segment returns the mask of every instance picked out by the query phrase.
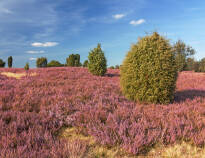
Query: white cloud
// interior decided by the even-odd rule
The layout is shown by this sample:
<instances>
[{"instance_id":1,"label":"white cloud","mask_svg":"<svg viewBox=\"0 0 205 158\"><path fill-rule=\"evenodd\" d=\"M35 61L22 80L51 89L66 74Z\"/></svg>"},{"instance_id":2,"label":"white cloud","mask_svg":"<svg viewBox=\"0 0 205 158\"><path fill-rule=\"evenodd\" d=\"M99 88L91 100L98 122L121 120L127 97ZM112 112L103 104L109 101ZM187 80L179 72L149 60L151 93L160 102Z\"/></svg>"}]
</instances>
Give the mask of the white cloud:
<instances>
[{"instance_id":1,"label":"white cloud","mask_svg":"<svg viewBox=\"0 0 205 158\"><path fill-rule=\"evenodd\" d=\"M32 54L41 54L46 52L44 51L28 51L25 53Z\"/></svg>"},{"instance_id":2,"label":"white cloud","mask_svg":"<svg viewBox=\"0 0 205 158\"><path fill-rule=\"evenodd\" d=\"M7 14L11 14L14 13L10 10L6 8L0 7L0 12L3 13Z\"/></svg>"},{"instance_id":3,"label":"white cloud","mask_svg":"<svg viewBox=\"0 0 205 158\"><path fill-rule=\"evenodd\" d=\"M113 15L113 18L116 19L120 19L126 16L124 15L126 14L117 14Z\"/></svg>"},{"instance_id":4,"label":"white cloud","mask_svg":"<svg viewBox=\"0 0 205 158\"><path fill-rule=\"evenodd\" d=\"M136 26L142 24L146 22L145 19L141 19L137 20L133 20L129 23L132 25Z\"/></svg>"},{"instance_id":5,"label":"white cloud","mask_svg":"<svg viewBox=\"0 0 205 158\"><path fill-rule=\"evenodd\" d=\"M43 43L37 42L35 42L31 44L33 47L51 47L56 46L59 44L56 42L47 42Z\"/></svg>"},{"instance_id":6,"label":"white cloud","mask_svg":"<svg viewBox=\"0 0 205 158\"><path fill-rule=\"evenodd\" d=\"M29 60L34 61L38 60L36 59L38 58L31 58L33 57L29 58Z\"/></svg>"}]
</instances>

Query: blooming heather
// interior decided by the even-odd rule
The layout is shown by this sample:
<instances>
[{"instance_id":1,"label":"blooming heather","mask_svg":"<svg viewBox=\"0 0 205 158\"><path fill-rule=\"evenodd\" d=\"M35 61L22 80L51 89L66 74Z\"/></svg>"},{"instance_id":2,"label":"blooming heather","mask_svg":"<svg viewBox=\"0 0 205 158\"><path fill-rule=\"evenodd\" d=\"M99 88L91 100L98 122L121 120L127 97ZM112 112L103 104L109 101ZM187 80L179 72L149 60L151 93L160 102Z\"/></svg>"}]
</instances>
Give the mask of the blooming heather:
<instances>
[{"instance_id":1,"label":"blooming heather","mask_svg":"<svg viewBox=\"0 0 205 158\"><path fill-rule=\"evenodd\" d=\"M199 147L205 144L205 98L205 76L203 73L183 72L179 74L175 96L175 100L173 104L165 105L136 105L137 103L128 100L122 95L119 85L119 70L111 69L102 77L91 75L86 68L79 68L64 67L60 68L53 68L31 69L27 76L23 77L19 80L1 75L1 72L10 72L21 73L25 71L24 69L0 69L0 157L26 157L69 157L71 153L70 150L71 147L74 153L80 150L85 151L87 146L81 142L77 142L76 149L70 144L64 140L58 138L58 133L61 128L65 126L70 126L77 127L80 133L92 135L96 141L109 147L115 146L119 146L134 154L138 154L146 152L156 144L161 142L165 145L173 144L179 141L190 141ZM36 76L29 75L29 73L36 73Z\"/></svg>"}]
</instances>

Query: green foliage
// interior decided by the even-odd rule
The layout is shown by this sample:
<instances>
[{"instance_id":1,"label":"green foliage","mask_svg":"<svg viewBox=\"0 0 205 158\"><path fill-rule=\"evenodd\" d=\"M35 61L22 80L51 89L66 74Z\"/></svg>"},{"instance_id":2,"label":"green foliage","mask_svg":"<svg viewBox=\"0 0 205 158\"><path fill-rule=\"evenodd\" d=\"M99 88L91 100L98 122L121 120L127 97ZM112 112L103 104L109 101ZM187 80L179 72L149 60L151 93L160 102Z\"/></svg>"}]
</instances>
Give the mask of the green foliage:
<instances>
[{"instance_id":1,"label":"green foliage","mask_svg":"<svg viewBox=\"0 0 205 158\"><path fill-rule=\"evenodd\" d=\"M37 58L36 65L37 68L47 67L47 58L43 57L39 58Z\"/></svg>"},{"instance_id":2,"label":"green foliage","mask_svg":"<svg viewBox=\"0 0 205 158\"><path fill-rule=\"evenodd\" d=\"M117 65L116 64L115 69L119 69L120 67L121 66Z\"/></svg>"},{"instance_id":3,"label":"green foliage","mask_svg":"<svg viewBox=\"0 0 205 158\"><path fill-rule=\"evenodd\" d=\"M199 72L199 68L200 62L196 61L195 60L194 66L194 70L195 72Z\"/></svg>"},{"instance_id":4,"label":"green foliage","mask_svg":"<svg viewBox=\"0 0 205 158\"><path fill-rule=\"evenodd\" d=\"M67 66L74 66L75 64L75 56L76 55L72 54L71 55L70 54L68 58L66 58L66 62Z\"/></svg>"},{"instance_id":5,"label":"green foliage","mask_svg":"<svg viewBox=\"0 0 205 158\"><path fill-rule=\"evenodd\" d=\"M93 75L102 76L106 73L107 69L107 63L106 59L104 55L104 53L101 48L101 45L99 44L98 43L97 47L90 51L88 58L89 62L88 60L88 68L89 70Z\"/></svg>"},{"instance_id":6,"label":"green foliage","mask_svg":"<svg viewBox=\"0 0 205 158\"><path fill-rule=\"evenodd\" d=\"M82 65L80 62L80 55L78 54L73 54L69 55L69 56L66 60L66 62L67 66L76 67L78 67Z\"/></svg>"},{"instance_id":7,"label":"green foliage","mask_svg":"<svg viewBox=\"0 0 205 158\"><path fill-rule=\"evenodd\" d=\"M24 67L24 68L27 72L29 69L29 64L28 61Z\"/></svg>"},{"instance_id":8,"label":"green foliage","mask_svg":"<svg viewBox=\"0 0 205 158\"><path fill-rule=\"evenodd\" d=\"M115 67L113 66L108 67L111 69L115 69Z\"/></svg>"},{"instance_id":9,"label":"green foliage","mask_svg":"<svg viewBox=\"0 0 205 158\"><path fill-rule=\"evenodd\" d=\"M154 103L167 104L173 101L174 97L175 85L176 87L177 72L174 53L170 44L168 40L158 34L158 33L154 32L153 34L140 39L136 44L132 46L131 50L129 51L120 68L120 83L123 94L129 99L132 100L145 103Z\"/></svg>"},{"instance_id":10,"label":"green foliage","mask_svg":"<svg viewBox=\"0 0 205 158\"><path fill-rule=\"evenodd\" d=\"M5 67L5 63L1 58L0 61L0 67Z\"/></svg>"},{"instance_id":11,"label":"green foliage","mask_svg":"<svg viewBox=\"0 0 205 158\"><path fill-rule=\"evenodd\" d=\"M85 60L83 64L83 67L88 67L88 60Z\"/></svg>"},{"instance_id":12,"label":"green foliage","mask_svg":"<svg viewBox=\"0 0 205 158\"><path fill-rule=\"evenodd\" d=\"M205 58L203 58L199 61L198 70L200 72L205 72Z\"/></svg>"},{"instance_id":13,"label":"green foliage","mask_svg":"<svg viewBox=\"0 0 205 158\"><path fill-rule=\"evenodd\" d=\"M115 69L115 67L114 66L110 66L109 69Z\"/></svg>"},{"instance_id":14,"label":"green foliage","mask_svg":"<svg viewBox=\"0 0 205 158\"><path fill-rule=\"evenodd\" d=\"M51 61L47 64L47 67L60 67L65 66L58 61L54 60L53 60Z\"/></svg>"},{"instance_id":15,"label":"green foliage","mask_svg":"<svg viewBox=\"0 0 205 158\"><path fill-rule=\"evenodd\" d=\"M176 57L177 70L180 72L184 70L185 69L186 61L186 56L182 54L177 54Z\"/></svg>"},{"instance_id":16,"label":"green foliage","mask_svg":"<svg viewBox=\"0 0 205 158\"><path fill-rule=\"evenodd\" d=\"M75 56L75 65L76 67L80 67L82 64L80 62L80 56L81 55L77 54Z\"/></svg>"},{"instance_id":17,"label":"green foliage","mask_svg":"<svg viewBox=\"0 0 205 158\"><path fill-rule=\"evenodd\" d=\"M8 67L11 68L12 67L13 59L11 55L9 58L8 56Z\"/></svg>"},{"instance_id":18,"label":"green foliage","mask_svg":"<svg viewBox=\"0 0 205 158\"><path fill-rule=\"evenodd\" d=\"M194 58L187 58L185 68L186 71L197 71L198 67L198 65L196 61L195 62Z\"/></svg>"},{"instance_id":19,"label":"green foliage","mask_svg":"<svg viewBox=\"0 0 205 158\"><path fill-rule=\"evenodd\" d=\"M188 57L193 55L195 54L195 50L191 47L190 46L186 46L186 45L183 41L179 40L174 44L173 48L175 55L177 67L177 69L179 72L185 70L186 65L186 61Z\"/></svg>"}]
</instances>

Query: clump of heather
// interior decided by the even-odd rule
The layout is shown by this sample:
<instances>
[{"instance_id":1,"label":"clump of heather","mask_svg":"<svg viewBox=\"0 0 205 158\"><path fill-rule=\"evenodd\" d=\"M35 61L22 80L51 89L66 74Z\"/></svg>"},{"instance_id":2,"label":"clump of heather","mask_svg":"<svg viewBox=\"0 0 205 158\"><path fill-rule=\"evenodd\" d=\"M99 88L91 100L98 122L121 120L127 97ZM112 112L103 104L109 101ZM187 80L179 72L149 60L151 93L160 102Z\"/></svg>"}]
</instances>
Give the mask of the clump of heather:
<instances>
[{"instance_id":1,"label":"clump of heather","mask_svg":"<svg viewBox=\"0 0 205 158\"><path fill-rule=\"evenodd\" d=\"M200 147L205 144L205 110L204 106L205 100L205 75L191 72L187 73L181 72L177 81L177 90L175 94L175 100L173 104L165 105L141 105L126 99L121 93L119 83L119 70L111 69L102 77L91 75L86 68L65 67L60 68L55 68L31 69L31 73L36 73L36 76L26 76L19 79L9 78L1 74L1 72L10 71L14 71L18 73L24 72L24 69L18 69L10 70L2 68L0 71L0 157L68 157L73 154L80 157L85 155L78 155L80 151L86 152L86 145L82 142L76 142L74 146L69 142L62 140L58 137L59 131L62 127L76 127L82 134L91 135L96 139L96 141L109 147L115 146L119 146L134 154L140 154L148 151L156 144L161 143L165 145L174 144L179 141L188 141Z\"/></svg>"}]
</instances>

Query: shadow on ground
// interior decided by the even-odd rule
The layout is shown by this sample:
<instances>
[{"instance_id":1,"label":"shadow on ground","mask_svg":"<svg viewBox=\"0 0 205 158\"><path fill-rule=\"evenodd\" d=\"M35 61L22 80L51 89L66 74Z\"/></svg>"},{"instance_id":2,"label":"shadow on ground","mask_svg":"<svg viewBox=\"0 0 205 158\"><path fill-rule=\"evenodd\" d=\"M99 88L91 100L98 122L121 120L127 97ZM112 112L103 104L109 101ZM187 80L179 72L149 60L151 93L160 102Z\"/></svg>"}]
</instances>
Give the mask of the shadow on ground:
<instances>
[{"instance_id":1,"label":"shadow on ground","mask_svg":"<svg viewBox=\"0 0 205 158\"><path fill-rule=\"evenodd\" d=\"M120 75L118 74L114 74L108 73L104 75L107 77L120 77Z\"/></svg>"},{"instance_id":2,"label":"shadow on ground","mask_svg":"<svg viewBox=\"0 0 205 158\"><path fill-rule=\"evenodd\" d=\"M205 90L185 90L181 91L177 91L175 94L175 97L174 101L177 102L182 102L188 99L192 100L197 97L205 97Z\"/></svg>"}]
</instances>

